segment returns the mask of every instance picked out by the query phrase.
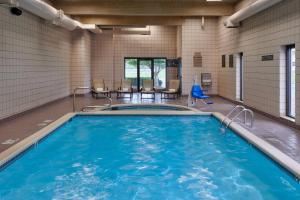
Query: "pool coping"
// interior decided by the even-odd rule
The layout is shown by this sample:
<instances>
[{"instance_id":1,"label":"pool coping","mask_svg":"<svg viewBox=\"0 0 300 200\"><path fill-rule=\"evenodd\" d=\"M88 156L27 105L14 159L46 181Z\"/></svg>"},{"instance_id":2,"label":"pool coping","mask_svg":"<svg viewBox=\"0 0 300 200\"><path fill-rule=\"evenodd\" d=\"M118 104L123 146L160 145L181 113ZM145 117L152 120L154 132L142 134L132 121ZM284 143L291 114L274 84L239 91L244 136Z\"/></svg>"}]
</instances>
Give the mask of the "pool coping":
<instances>
[{"instance_id":1,"label":"pool coping","mask_svg":"<svg viewBox=\"0 0 300 200\"><path fill-rule=\"evenodd\" d=\"M158 110L160 109L154 110L156 109L152 110L152 111L161 111L168 112L173 111L188 112L192 111L193 112L202 112L197 109L192 107L188 107L186 106L173 104L159 103L145 103L133 104L126 103L122 104L116 104L110 106L110 107L106 106L102 106L98 108L101 109L98 111L111 111L109 112L125 111L123 110L105 110L111 107L131 107L140 106L140 107L147 106L160 107L158 106L167 107L172 107L182 109L186 109L184 110L172 110L166 111L166 109ZM141 110L144 111L151 111L151 110ZM134 111L134 110L125 110L127 111ZM91 112L96 112L94 111L93 111Z\"/></svg>"},{"instance_id":2,"label":"pool coping","mask_svg":"<svg viewBox=\"0 0 300 200\"><path fill-rule=\"evenodd\" d=\"M0 153L0 170L3 165L4 165L12 160L20 154L25 151L33 145L35 144L47 136L58 128L64 124L69 120L75 116L76 116L76 113L68 113L63 116L48 125L40 130L29 136Z\"/></svg>"},{"instance_id":3,"label":"pool coping","mask_svg":"<svg viewBox=\"0 0 300 200\"><path fill-rule=\"evenodd\" d=\"M53 122L47 126L29 136L0 153L0 169L29 148L33 145L37 144L41 140L70 120L76 116L96 116L100 115L105 116L128 115L146 115L159 116L157 115L166 116L199 116L203 115L207 116L211 115L215 117L219 120L223 120L225 116L218 112L204 112L194 109L196 110L186 111L146 110L123 110L88 112L82 112L68 113ZM288 171L296 177L294 178L300 179L300 163L299 163L266 141L260 138L252 133L244 127L236 122L232 122L229 127L231 129L237 134L264 153Z\"/></svg>"},{"instance_id":4,"label":"pool coping","mask_svg":"<svg viewBox=\"0 0 300 200\"><path fill-rule=\"evenodd\" d=\"M232 122L229 127L231 129L237 134L260 150L260 151L268 156L288 171L295 176L295 178L299 180L300 178L300 163L299 163L286 154L281 151L266 141L257 136L236 122ZM223 120L225 116L223 114L216 112L212 113L212 115L221 121ZM226 120L224 120L228 122L230 121Z\"/></svg>"},{"instance_id":5,"label":"pool coping","mask_svg":"<svg viewBox=\"0 0 300 200\"><path fill-rule=\"evenodd\" d=\"M209 115L213 114L210 112L206 112L196 111L198 112L192 111L173 111L147 110L116 110L112 111L104 111L86 112L77 112L76 115L160 115L164 116L171 115L176 115L180 116L189 115Z\"/></svg>"}]
</instances>

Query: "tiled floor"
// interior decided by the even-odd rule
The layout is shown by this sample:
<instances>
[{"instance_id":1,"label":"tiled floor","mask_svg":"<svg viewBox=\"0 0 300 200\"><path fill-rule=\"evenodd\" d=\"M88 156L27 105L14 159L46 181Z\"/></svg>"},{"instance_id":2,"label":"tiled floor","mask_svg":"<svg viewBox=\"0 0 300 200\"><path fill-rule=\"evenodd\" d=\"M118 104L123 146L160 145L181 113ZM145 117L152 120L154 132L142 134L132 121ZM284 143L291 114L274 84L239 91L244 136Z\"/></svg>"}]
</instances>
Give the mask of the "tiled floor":
<instances>
[{"instance_id":1,"label":"tiled floor","mask_svg":"<svg viewBox=\"0 0 300 200\"><path fill-rule=\"evenodd\" d=\"M3 151L13 144L1 144L10 139L19 141L35 132L55 120L67 113L72 111L72 97L68 97L47 105L40 107L15 118L0 122L0 152ZM257 113L255 113L254 127L250 130L257 135L270 143L299 162L300 162L300 131L276 122L273 120ZM226 113L232 109L234 105L230 102L218 97L213 97L214 104L209 106L198 105L197 108L203 111L215 111L223 113ZM78 97L78 108L79 108L85 105L101 105L106 101L103 99L95 99L88 95ZM183 105L187 104L187 97L182 97L177 100L161 100L158 94L156 100L143 99L142 103L151 103L155 102L160 103L166 103ZM139 103L141 102L139 94L135 94L132 101L129 99L118 99L113 98L113 104L124 103Z\"/></svg>"}]
</instances>

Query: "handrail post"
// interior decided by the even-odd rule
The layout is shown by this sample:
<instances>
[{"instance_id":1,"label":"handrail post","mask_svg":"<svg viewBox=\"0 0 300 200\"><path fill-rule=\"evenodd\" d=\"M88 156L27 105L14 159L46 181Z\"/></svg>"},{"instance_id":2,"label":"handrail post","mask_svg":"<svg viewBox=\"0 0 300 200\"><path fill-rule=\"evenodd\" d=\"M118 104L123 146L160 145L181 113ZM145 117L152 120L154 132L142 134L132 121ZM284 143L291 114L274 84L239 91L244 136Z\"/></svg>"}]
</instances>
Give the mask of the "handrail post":
<instances>
[{"instance_id":1,"label":"handrail post","mask_svg":"<svg viewBox=\"0 0 300 200\"><path fill-rule=\"evenodd\" d=\"M74 87L73 94L73 112L76 112L76 94L77 90L81 90L79 89L83 90L86 89L90 89L90 87L76 87L75 89Z\"/></svg>"},{"instance_id":2,"label":"handrail post","mask_svg":"<svg viewBox=\"0 0 300 200\"><path fill-rule=\"evenodd\" d=\"M252 110L248 109L245 110L245 114L246 116L248 112L250 115L250 125L251 129L253 126L254 114ZM246 123L248 122L245 121L246 126L247 124Z\"/></svg>"}]
</instances>

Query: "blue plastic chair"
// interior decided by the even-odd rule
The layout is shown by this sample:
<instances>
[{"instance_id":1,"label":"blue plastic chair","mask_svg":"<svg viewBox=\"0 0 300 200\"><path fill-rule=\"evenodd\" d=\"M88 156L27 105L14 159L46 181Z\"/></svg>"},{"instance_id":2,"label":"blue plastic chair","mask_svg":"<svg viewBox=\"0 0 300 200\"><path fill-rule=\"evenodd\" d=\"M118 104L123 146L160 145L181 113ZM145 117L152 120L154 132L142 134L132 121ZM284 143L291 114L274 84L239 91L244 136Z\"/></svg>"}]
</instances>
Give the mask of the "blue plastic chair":
<instances>
[{"instance_id":1,"label":"blue plastic chair","mask_svg":"<svg viewBox=\"0 0 300 200\"><path fill-rule=\"evenodd\" d=\"M209 98L211 97L204 94L202 89L200 85L193 85L192 87L191 94L192 98L197 99L199 99L206 104L213 104L213 102L209 101L211 102L205 102L204 100Z\"/></svg>"}]
</instances>

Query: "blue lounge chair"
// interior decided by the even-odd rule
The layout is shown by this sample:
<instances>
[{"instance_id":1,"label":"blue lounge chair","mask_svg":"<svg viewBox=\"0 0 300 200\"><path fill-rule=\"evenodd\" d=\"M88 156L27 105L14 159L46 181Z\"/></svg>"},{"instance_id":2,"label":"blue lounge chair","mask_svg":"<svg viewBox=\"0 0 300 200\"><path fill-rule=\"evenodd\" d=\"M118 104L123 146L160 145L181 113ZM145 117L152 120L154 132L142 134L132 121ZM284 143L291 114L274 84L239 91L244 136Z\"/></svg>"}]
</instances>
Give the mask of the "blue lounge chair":
<instances>
[{"instance_id":1,"label":"blue lounge chair","mask_svg":"<svg viewBox=\"0 0 300 200\"><path fill-rule=\"evenodd\" d=\"M198 99L205 104L213 104L213 102L212 101L208 101L206 102L205 100L210 98L210 96L205 95L200 85L196 84L192 86L191 95L192 98L197 100Z\"/></svg>"}]
</instances>

